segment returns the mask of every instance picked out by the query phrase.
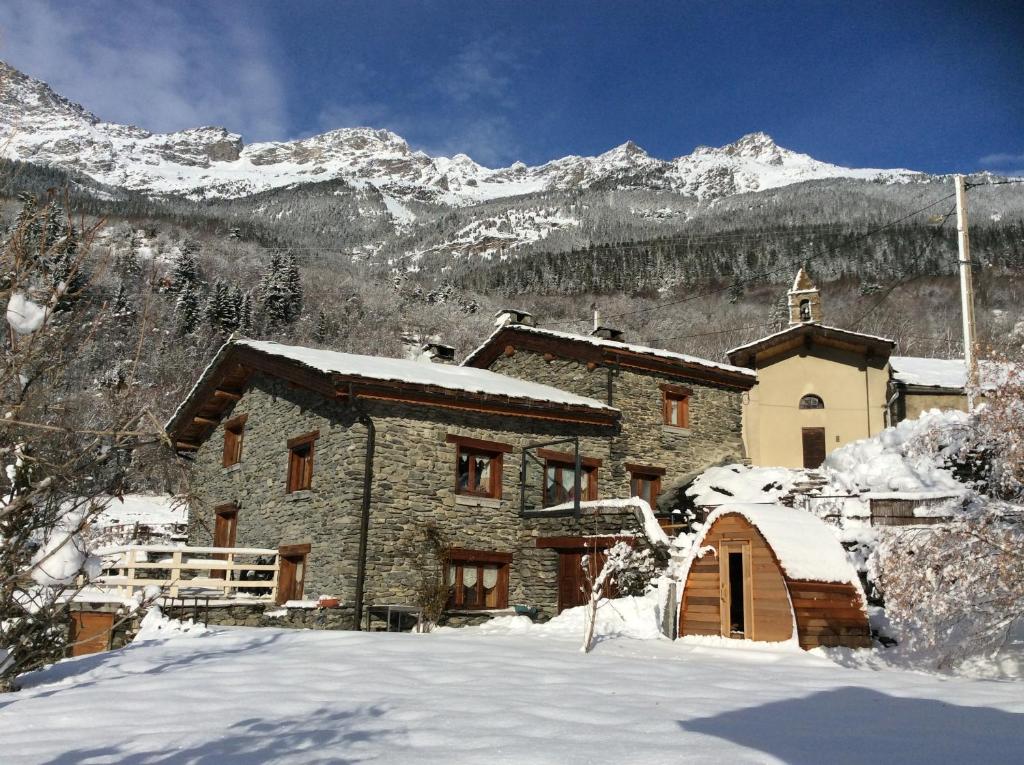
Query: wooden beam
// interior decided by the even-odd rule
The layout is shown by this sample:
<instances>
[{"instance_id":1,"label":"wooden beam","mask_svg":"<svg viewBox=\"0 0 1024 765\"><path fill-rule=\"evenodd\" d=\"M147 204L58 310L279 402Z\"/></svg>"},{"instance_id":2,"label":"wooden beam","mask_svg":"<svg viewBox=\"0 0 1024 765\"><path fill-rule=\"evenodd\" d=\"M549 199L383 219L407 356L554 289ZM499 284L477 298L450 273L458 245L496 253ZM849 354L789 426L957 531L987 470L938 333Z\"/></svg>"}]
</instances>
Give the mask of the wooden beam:
<instances>
[{"instance_id":1,"label":"wooden beam","mask_svg":"<svg viewBox=\"0 0 1024 765\"><path fill-rule=\"evenodd\" d=\"M221 398L224 398L235 401L242 399L242 394L235 392L222 389L216 389L214 392L214 396Z\"/></svg>"},{"instance_id":2,"label":"wooden beam","mask_svg":"<svg viewBox=\"0 0 1024 765\"><path fill-rule=\"evenodd\" d=\"M176 449L190 451L194 451L199 449L199 445L188 442L178 441L176 444Z\"/></svg>"},{"instance_id":3,"label":"wooden beam","mask_svg":"<svg viewBox=\"0 0 1024 765\"><path fill-rule=\"evenodd\" d=\"M193 422L200 425L207 425L205 426L213 425L217 425L219 421L218 420L205 417L197 416L193 416Z\"/></svg>"}]
</instances>

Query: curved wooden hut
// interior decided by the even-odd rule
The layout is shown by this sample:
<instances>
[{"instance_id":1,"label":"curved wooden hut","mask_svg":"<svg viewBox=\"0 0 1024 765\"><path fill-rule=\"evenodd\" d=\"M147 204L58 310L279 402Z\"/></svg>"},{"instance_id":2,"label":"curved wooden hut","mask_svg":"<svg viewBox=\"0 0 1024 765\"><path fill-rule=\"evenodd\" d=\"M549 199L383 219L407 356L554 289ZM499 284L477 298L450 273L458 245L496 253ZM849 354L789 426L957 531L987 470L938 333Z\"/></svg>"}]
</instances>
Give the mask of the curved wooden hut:
<instances>
[{"instance_id":1,"label":"curved wooden hut","mask_svg":"<svg viewBox=\"0 0 1024 765\"><path fill-rule=\"evenodd\" d=\"M693 557L685 580L680 611L679 635L714 635L762 641L783 641L791 639L795 630L800 646L805 649L821 646L870 647L871 641L864 595L856 572L832 530L820 519L805 511L772 505L735 504L721 507L709 516L695 550L703 554Z\"/></svg>"}]
</instances>

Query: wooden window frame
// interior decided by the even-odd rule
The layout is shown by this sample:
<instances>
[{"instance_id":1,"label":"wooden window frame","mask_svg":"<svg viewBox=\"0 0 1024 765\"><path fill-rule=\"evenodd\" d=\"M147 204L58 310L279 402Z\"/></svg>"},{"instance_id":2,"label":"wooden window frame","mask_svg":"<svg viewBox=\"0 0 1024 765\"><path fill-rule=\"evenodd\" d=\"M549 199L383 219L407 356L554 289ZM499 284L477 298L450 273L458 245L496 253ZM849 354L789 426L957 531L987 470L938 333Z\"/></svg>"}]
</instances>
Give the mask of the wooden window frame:
<instances>
[{"instance_id":1,"label":"wooden window frame","mask_svg":"<svg viewBox=\"0 0 1024 765\"><path fill-rule=\"evenodd\" d=\"M508 608L509 572L513 555L509 553L473 550L452 547L449 551L449 569L455 568L454 581L447 582L450 588L449 598L446 606L446 610L495 610ZM497 566L497 574L495 604L486 605L483 583L483 575L484 567ZM466 568L476 568L476 603L467 605L463 602L463 576ZM447 580L450 572L446 570L445 575Z\"/></svg>"},{"instance_id":2,"label":"wooden window frame","mask_svg":"<svg viewBox=\"0 0 1024 765\"><path fill-rule=\"evenodd\" d=\"M558 505L571 500L566 499L561 502L552 501L548 494L548 467L556 467L556 483L561 484L560 472L566 468L575 471L575 455L571 453L559 452L540 448L537 453L540 458L544 459L543 506L548 507ZM598 489L598 474L602 463L601 459L580 456L580 462L582 473L580 477L581 493L580 501L592 501L599 498Z\"/></svg>"},{"instance_id":3,"label":"wooden window frame","mask_svg":"<svg viewBox=\"0 0 1024 765\"><path fill-rule=\"evenodd\" d=\"M660 495L662 479L666 472L665 468L654 467L630 463L626 463L626 467L630 474L630 490L632 496L641 496L636 489L636 482L641 480L646 481L652 484L651 495L653 501L650 503L653 509L656 505L658 496Z\"/></svg>"},{"instance_id":4,"label":"wooden window frame","mask_svg":"<svg viewBox=\"0 0 1024 765\"><path fill-rule=\"evenodd\" d=\"M454 480L454 490L457 495L494 499L502 499L502 486L504 454L512 451L512 447L506 444L467 437L448 435L446 441L455 445ZM467 483L472 486L475 482L475 465L472 455L477 455L490 459L490 473L489 482L485 489L474 490L460 487L459 462L464 453L468 456L469 473Z\"/></svg>"},{"instance_id":5,"label":"wooden window frame","mask_svg":"<svg viewBox=\"0 0 1024 765\"><path fill-rule=\"evenodd\" d=\"M245 426L248 415L243 414L224 423L224 444L222 466L227 467L241 463Z\"/></svg>"},{"instance_id":6,"label":"wooden window frame","mask_svg":"<svg viewBox=\"0 0 1024 765\"><path fill-rule=\"evenodd\" d=\"M690 400L692 396L692 389L682 386L663 384L660 387L662 394L662 410L663 424L671 427L686 428L690 426L689 410ZM673 423L671 413L671 402L678 402L679 421Z\"/></svg>"},{"instance_id":7,"label":"wooden window frame","mask_svg":"<svg viewBox=\"0 0 1024 765\"><path fill-rule=\"evenodd\" d=\"M321 434L316 430L288 440L286 444L288 449L288 468L286 486L286 494L312 489L312 483L315 448L315 443Z\"/></svg>"}]
</instances>

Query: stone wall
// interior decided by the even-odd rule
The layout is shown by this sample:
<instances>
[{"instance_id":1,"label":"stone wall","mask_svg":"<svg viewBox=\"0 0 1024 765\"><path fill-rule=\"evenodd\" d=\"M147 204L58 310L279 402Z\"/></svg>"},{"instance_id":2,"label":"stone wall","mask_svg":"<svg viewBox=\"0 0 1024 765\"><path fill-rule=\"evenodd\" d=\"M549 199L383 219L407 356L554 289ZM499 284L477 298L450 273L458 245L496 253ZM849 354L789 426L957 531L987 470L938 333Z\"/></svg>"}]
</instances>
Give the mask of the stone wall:
<instances>
[{"instance_id":1,"label":"stone wall","mask_svg":"<svg viewBox=\"0 0 1024 765\"><path fill-rule=\"evenodd\" d=\"M617 428L573 424L368 400L363 403L376 428L371 508L364 603L408 603L420 577L413 552L415 534L427 521L437 524L454 546L476 550L513 553L509 582L509 602L539 606L545 615L553 614L557 601L547 582L558 568L554 551L536 550L535 525L527 533L520 517L520 465L523 445L579 435L582 453L612 463L611 438ZM196 501L190 520L190 544L209 545L213 540L214 507L231 501L239 505L236 546L277 548L280 544L310 543L304 589L309 596L330 595L350 604L354 596L363 472L368 432L346 405L265 377L255 376L229 417L247 414L240 465L222 468L223 426L219 427L196 453L192 481ZM456 446L445 441L451 434L505 443L514 449L504 456L501 499L494 500L455 495ZM308 491L286 494L287 440L317 429L320 435L315 443L312 488ZM541 467L532 463L528 470L527 506L540 506L542 486ZM578 520L561 518L548 521L552 535L568 535L582 529ZM598 474L601 496L622 495L610 472Z\"/></svg>"},{"instance_id":2,"label":"stone wall","mask_svg":"<svg viewBox=\"0 0 1024 765\"><path fill-rule=\"evenodd\" d=\"M603 486L601 497L627 497L630 492L630 476L624 464L634 463L666 469L659 509L666 512L670 493L666 490L685 476L724 459L741 460L744 455L742 441L742 392L690 379L602 367L590 370L585 363L558 357L548 361L540 352L517 349L513 356L499 356L489 368L495 372L550 385L603 401L608 401L608 380L611 376L611 403L622 411L622 431L614 437L610 447L611 461L601 472L608 494ZM677 428L664 425L660 387L662 383L684 385L692 390L689 406L689 428Z\"/></svg>"}]
</instances>

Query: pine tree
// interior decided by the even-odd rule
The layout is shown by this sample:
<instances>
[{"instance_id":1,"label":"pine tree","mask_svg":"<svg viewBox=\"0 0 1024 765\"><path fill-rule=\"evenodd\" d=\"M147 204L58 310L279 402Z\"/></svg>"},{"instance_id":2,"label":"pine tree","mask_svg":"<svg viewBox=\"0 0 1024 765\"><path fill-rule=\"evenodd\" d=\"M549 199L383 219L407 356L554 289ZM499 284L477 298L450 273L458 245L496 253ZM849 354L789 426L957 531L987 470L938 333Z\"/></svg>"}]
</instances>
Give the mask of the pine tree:
<instances>
[{"instance_id":1,"label":"pine tree","mask_svg":"<svg viewBox=\"0 0 1024 765\"><path fill-rule=\"evenodd\" d=\"M175 260L171 271L169 291L173 293L180 293L187 287L194 291L199 282L199 271L196 257L191 248L183 246Z\"/></svg>"},{"instance_id":2,"label":"pine tree","mask_svg":"<svg viewBox=\"0 0 1024 765\"><path fill-rule=\"evenodd\" d=\"M179 291L175 309L177 334L182 337L195 331L200 322L199 296L194 286L186 282Z\"/></svg>"},{"instance_id":3,"label":"pine tree","mask_svg":"<svg viewBox=\"0 0 1024 765\"><path fill-rule=\"evenodd\" d=\"M313 334L314 341L320 344L324 344L335 337L337 333L337 327L336 322L331 319L325 311L321 310L318 315L317 324Z\"/></svg>"},{"instance_id":4,"label":"pine tree","mask_svg":"<svg viewBox=\"0 0 1024 765\"><path fill-rule=\"evenodd\" d=\"M134 314L134 310L129 299L125 284L122 280L119 284L117 291L111 305L111 312L113 316L121 318L125 317L129 317Z\"/></svg>"},{"instance_id":5,"label":"pine tree","mask_svg":"<svg viewBox=\"0 0 1024 765\"><path fill-rule=\"evenodd\" d=\"M293 255L289 253L285 258L282 265L284 270L285 280L289 295L287 306L287 321L292 322L300 317L303 303L303 291L300 272Z\"/></svg>"},{"instance_id":6,"label":"pine tree","mask_svg":"<svg viewBox=\"0 0 1024 765\"><path fill-rule=\"evenodd\" d=\"M254 332L254 322L253 297L251 293L247 292L242 295L239 304L237 331L244 336L252 336Z\"/></svg>"},{"instance_id":7,"label":"pine tree","mask_svg":"<svg viewBox=\"0 0 1024 765\"><path fill-rule=\"evenodd\" d=\"M262 314L267 332L273 332L296 320L301 313L302 303L302 290L300 273L293 256L273 253L268 267L264 273L260 286Z\"/></svg>"},{"instance_id":8,"label":"pine tree","mask_svg":"<svg viewBox=\"0 0 1024 765\"><path fill-rule=\"evenodd\" d=\"M113 265L113 269L116 275L120 277L122 281L132 280L140 275L142 270L139 261L134 241L126 246L119 247L116 252Z\"/></svg>"}]
</instances>

